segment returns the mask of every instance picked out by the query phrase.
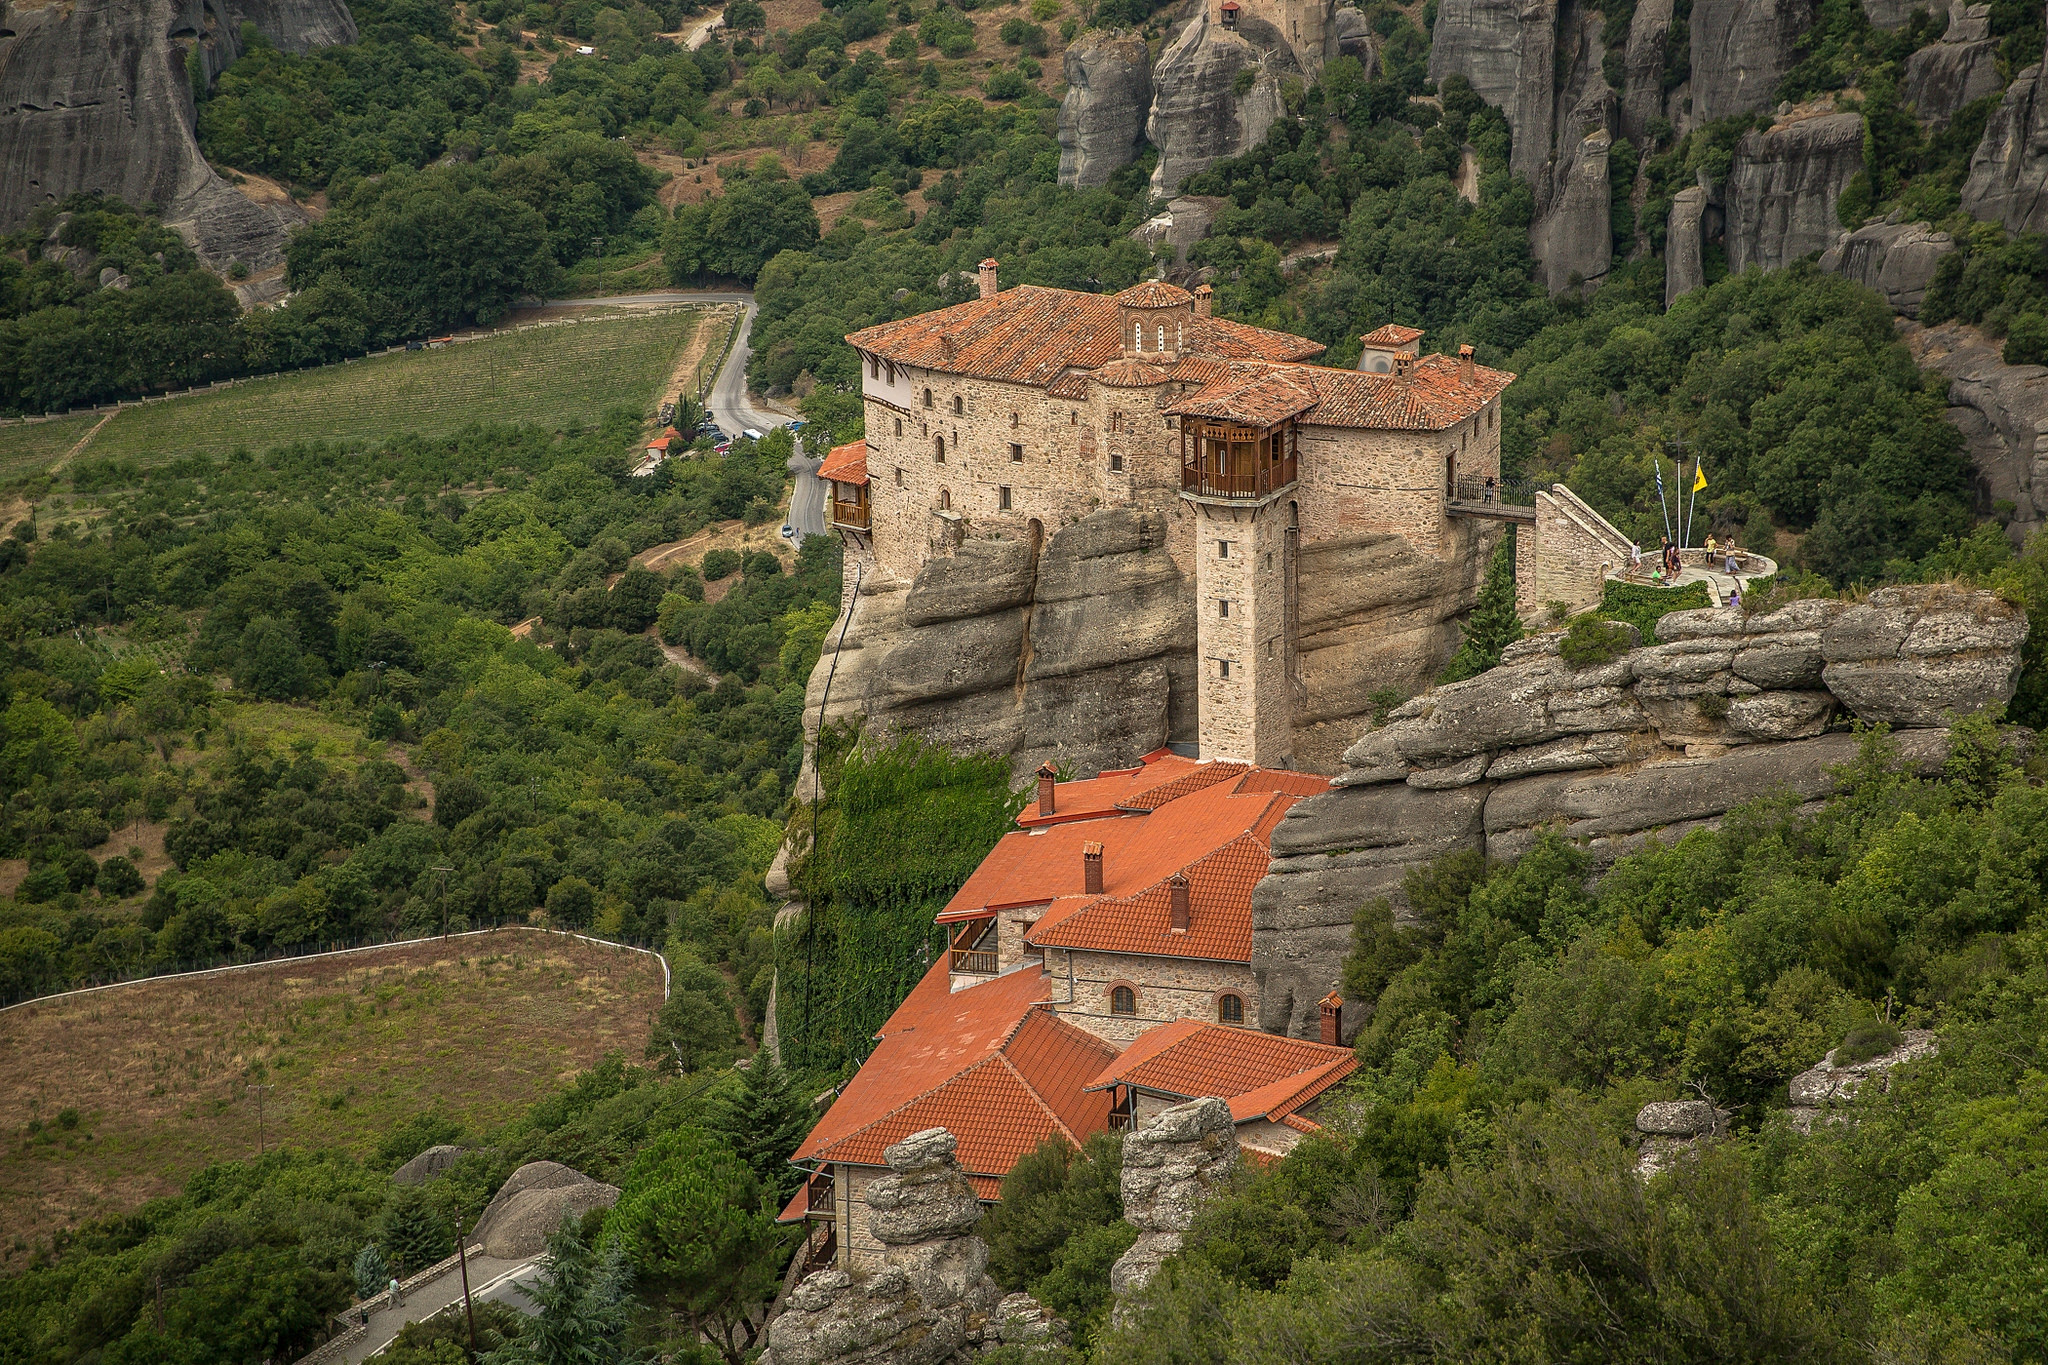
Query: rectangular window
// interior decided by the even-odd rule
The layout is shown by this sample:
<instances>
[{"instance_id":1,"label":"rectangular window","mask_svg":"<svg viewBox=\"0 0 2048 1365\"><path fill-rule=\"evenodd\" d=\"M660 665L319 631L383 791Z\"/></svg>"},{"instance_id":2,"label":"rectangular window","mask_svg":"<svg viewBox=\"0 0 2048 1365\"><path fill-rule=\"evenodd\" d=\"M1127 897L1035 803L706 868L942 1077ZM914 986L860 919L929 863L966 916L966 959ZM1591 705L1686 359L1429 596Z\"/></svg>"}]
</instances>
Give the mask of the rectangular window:
<instances>
[{"instance_id":1,"label":"rectangular window","mask_svg":"<svg viewBox=\"0 0 2048 1365\"><path fill-rule=\"evenodd\" d=\"M1113 411L1111 415L1111 421L1110 428L1112 432L1118 432L1122 431L1123 414L1119 411Z\"/></svg>"},{"instance_id":2,"label":"rectangular window","mask_svg":"<svg viewBox=\"0 0 2048 1365\"><path fill-rule=\"evenodd\" d=\"M1012 443L1008 446L1011 463L1021 463L1024 457L1023 446L1020 444Z\"/></svg>"},{"instance_id":3,"label":"rectangular window","mask_svg":"<svg viewBox=\"0 0 2048 1365\"><path fill-rule=\"evenodd\" d=\"M1012 489L1008 486L1000 486L999 491L999 510L1007 511L1012 509Z\"/></svg>"},{"instance_id":4,"label":"rectangular window","mask_svg":"<svg viewBox=\"0 0 2048 1365\"><path fill-rule=\"evenodd\" d=\"M1217 540L1218 552L1218 558L1230 558L1231 543L1227 540Z\"/></svg>"},{"instance_id":5,"label":"rectangular window","mask_svg":"<svg viewBox=\"0 0 2048 1365\"><path fill-rule=\"evenodd\" d=\"M1110 456L1110 469L1114 472L1121 472L1124 467L1124 458L1121 452L1112 452Z\"/></svg>"},{"instance_id":6,"label":"rectangular window","mask_svg":"<svg viewBox=\"0 0 2048 1365\"><path fill-rule=\"evenodd\" d=\"M1218 617L1227 619L1230 615L1230 603L1228 599L1218 599Z\"/></svg>"},{"instance_id":7,"label":"rectangular window","mask_svg":"<svg viewBox=\"0 0 2048 1365\"><path fill-rule=\"evenodd\" d=\"M898 466L894 471L896 487L904 487L904 470Z\"/></svg>"},{"instance_id":8,"label":"rectangular window","mask_svg":"<svg viewBox=\"0 0 2048 1365\"><path fill-rule=\"evenodd\" d=\"M1267 552L1264 557L1264 566L1267 570L1271 570L1273 564L1273 560L1271 552Z\"/></svg>"},{"instance_id":9,"label":"rectangular window","mask_svg":"<svg viewBox=\"0 0 2048 1365\"><path fill-rule=\"evenodd\" d=\"M1231 661L1227 659L1222 659L1218 661L1219 663L1219 676L1223 679L1229 679L1231 675Z\"/></svg>"},{"instance_id":10,"label":"rectangular window","mask_svg":"<svg viewBox=\"0 0 2048 1365\"><path fill-rule=\"evenodd\" d=\"M1266 656L1270 659L1275 657L1275 641L1269 639L1266 645Z\"/></svg>"}]
</instances>

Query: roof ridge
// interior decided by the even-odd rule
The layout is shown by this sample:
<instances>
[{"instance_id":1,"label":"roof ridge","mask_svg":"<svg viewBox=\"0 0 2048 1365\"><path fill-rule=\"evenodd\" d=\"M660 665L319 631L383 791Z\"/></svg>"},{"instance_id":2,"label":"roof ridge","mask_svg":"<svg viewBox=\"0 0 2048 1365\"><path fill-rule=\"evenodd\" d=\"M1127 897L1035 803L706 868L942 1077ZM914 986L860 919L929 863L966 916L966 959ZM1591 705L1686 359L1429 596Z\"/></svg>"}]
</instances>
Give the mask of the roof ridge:
<instances>
[{"instance_id":1,"label":"roof ridge","mask_svg":"<svg viewBox=\"0 0 2048 1365\"><path fill-rule=\"evenodd\" d=\"M1032 1083L1004 1052L993 1053L994 1059L999 1060L1025 1091L1053 1123L1062 1135L1078 1149L1083 1145L1071 1129Z\"/></svg>"},{"instance_id":2,"label":"roof ridge","mask_svg":"<svg viewBox=\"0 0 2048 1365\"><path fill-rule=\"evenodd\" d=\"M1148 894L1170 883L1174 876L1191 873L1205 864L1220 857L1247 841L1253 841L1270 858L1270 850L1264 843L1257 841L1253 830L1248 828L1190 862L1124 896L1115 897L1104 895L1066 916L1046 930L1050 936L1085 922L1099 910L1131 907ZM1049 940L1044 946L1066 946Z\"/></svg>"}]
</instances>

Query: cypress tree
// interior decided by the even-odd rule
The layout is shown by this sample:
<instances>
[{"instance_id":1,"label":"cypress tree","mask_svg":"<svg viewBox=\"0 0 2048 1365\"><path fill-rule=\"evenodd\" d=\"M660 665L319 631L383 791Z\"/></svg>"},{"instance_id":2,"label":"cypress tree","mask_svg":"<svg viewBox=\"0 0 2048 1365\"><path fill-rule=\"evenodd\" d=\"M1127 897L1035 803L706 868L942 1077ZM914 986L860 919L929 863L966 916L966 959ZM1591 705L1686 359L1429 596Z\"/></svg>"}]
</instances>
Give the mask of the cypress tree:
<instances>
[{"instance_id":1,"label":"cypress tree","mask_svg":"<svg viewBox=\"0 0 2048 1365\"><path fill-rule=\"evenodd\" d=\"M1516 527L1508 535L1503 537L1490 559L1476 606L1463 626L1465 639L1438 680L1440 684L1473 678L1497 665L1506 646L1524 635L1517 611L1514 569Z\"/></svg>"}]
</instances>

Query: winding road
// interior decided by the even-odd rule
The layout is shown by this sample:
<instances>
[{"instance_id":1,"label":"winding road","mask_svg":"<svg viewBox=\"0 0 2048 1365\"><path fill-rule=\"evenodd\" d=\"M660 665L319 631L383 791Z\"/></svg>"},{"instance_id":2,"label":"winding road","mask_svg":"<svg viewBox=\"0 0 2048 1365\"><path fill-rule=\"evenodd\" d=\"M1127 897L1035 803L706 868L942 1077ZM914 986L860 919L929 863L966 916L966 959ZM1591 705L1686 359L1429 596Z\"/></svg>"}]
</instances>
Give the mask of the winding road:
<instances>
[{"instance_id":1,"label":"winding road","mask_svg":"<svg viewBox=\"0 0 2048 1365\"><path fill-rule=\"evenodd\" d=\"M424 1320L446 1312L462 1313L462 1283L459 1273L448 1273L414 1291L400 1307L372 1309L367 1334L336 1357L347 1365L358 1365L384 1351L408 1322ZM536 1306L523 1289L543 1273L538 1260L504 1261L477 1255L469 1263L471 1297L474 1302L503 1302L523 1313L534 1313Z\"/></svg>"},{"instance_id":2,"label":"winding road","mask_svg":"<svg viewBox=\"0 0 2048 1365\"><path fill-rule=\"evenodd\" d=\"M714 381L705 406L719 426L731 435L749 428L764 432L792 420L786 415L753 407L747 390L746 369L751 353L751 328L759 310L750 291L663 291L642 294L555 300L532 306L538 311L597 306L646 307L678 303L739 304L743 309L738 336L726 361ZM826 533L826 485L814 477L824 451L806 455L802 440L787 465L795 480L789 516L793 542L800 546L804 536Z\"/></svg>"}]
</instances>

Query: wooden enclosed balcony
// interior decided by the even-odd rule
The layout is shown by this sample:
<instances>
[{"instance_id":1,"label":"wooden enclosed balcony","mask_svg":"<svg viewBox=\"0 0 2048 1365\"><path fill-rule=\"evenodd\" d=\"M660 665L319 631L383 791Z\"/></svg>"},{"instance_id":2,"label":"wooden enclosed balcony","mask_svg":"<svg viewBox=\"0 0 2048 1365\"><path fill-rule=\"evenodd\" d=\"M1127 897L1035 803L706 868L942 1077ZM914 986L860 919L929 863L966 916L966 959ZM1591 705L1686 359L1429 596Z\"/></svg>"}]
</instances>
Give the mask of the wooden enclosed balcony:
<instances>
[{"instance_id":1,"label":"wooden enclosed balcony","mask_svg":"<svg viewBox=\"0 0 2048 1365\"><path fill-rule=\"evenodd\" d=\"M1269 427L1258 427L1184 417L1180 426L1182 491L1200 497L1255 500L1267 497L1294 483L1298 475L1298 430L1292 418Z\"/></svg>"},{"instance_id":2,"label":"wooden enclosed balcony","mask_svg":"<svg viewBox=\"0 0 2048 1365\"><path fill-rule=\"evenodd\" d=\"M999 974L996 927L993 919L972 921L962 926L951 942L949 971L954 975L991 976Z\"/></svg>"},{"instance_id":3,"label":"wooden enclosed balcony","mask_svg":"<svg viewBox=\"0 0 2048 1365\"><path fill-rule=\"evenodd\" d=\"M849 529L870 530L871 518L868 486L864 483L852 484L834 482L831 503L831 515L834 526Z\"/></svg>"}]
</instances>

